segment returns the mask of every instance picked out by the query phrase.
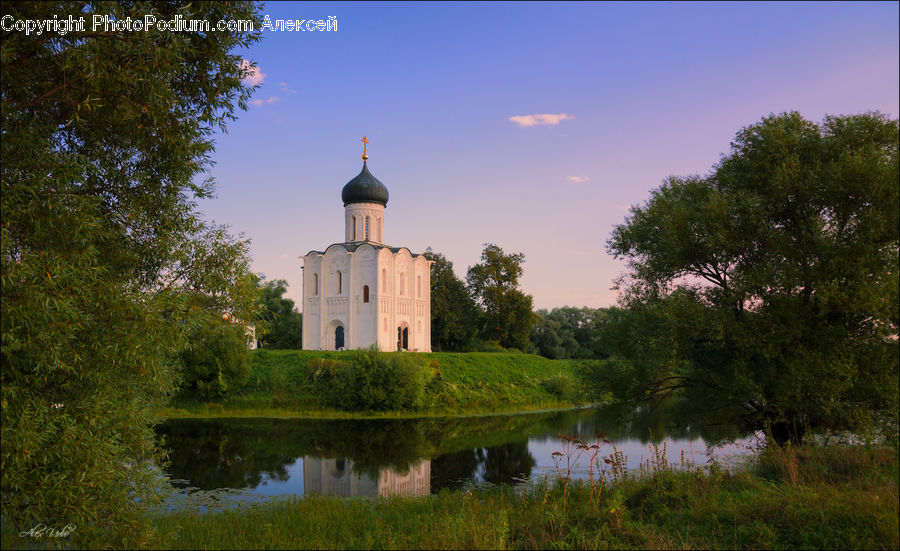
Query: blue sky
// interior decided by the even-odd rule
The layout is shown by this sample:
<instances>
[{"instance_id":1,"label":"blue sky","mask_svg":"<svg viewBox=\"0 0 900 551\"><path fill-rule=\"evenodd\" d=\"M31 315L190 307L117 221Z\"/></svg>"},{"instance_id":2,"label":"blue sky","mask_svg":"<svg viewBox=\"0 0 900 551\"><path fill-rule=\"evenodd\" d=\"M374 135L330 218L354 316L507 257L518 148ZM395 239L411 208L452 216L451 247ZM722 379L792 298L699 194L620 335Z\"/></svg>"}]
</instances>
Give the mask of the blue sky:
<instances>
[{"instance_id":1,"label":"blue sky","mask_svg":"<svg viewBox=\"0 0 900 551\"><path fill-rule=\"evenodd\" d=\"M459 276L478 261L484 242L526 255L522 288L534 297L536 308L614 305L616 297L609 287L625 266L607 255L604 244L614 226L623 222L629 206L643 202L667 175L705 174L727 149L737 131L769 114L796 110L809 119L877 110L897 118L900 93L898 3L557 3L311 3L271 2L262 9L272 19L337 19L337 32L265 32L262 40L241 55L257 63L262 81L251 106L216 139L214 176L218 196L199 205L206 216L252 239L253 270L291 283L287 296L299 304L300 255L343 240L342 186L360 171L363 134L369 138L369 168L391 191L385 219L385 241L421 253L427 246L451 259ZM524 126L510 118L546 114L543 124Z\"/></svg>"}]
</instances>

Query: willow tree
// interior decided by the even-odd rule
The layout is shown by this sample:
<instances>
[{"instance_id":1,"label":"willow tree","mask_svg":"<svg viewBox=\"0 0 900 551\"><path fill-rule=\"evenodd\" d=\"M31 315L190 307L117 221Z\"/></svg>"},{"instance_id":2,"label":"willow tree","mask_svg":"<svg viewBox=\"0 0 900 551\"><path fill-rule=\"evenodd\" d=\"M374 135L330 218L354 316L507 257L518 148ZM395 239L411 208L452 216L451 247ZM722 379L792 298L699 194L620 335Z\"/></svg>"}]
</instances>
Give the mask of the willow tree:
<instances>
[{"instance_id":1,"label":"willow tree","mask_svg":"<svg viewBox=\"0 0 900 551\"><path fill-rule=\"evenodd\" d=\"M39 523L57 529L71 524L83 542L102 531L133 540L142 536L139 506L153 501L158 487L152 460L159 455L151 427L155 413L174 387L174 362L186 345L185 336L209 312L231 312L239 319L251 319L252 287L248 272L247 244L199 218L194 200L212 195L213 185L201 175L211 164L213 133L234 118L236 107L245 108L252 89L241 82L254 69L231 51L255 43L259 31L211 32L91 29L92 15L107 15L116 21L153 15L157 20L257 20L258 7L249 3L3 2L3 15L18 20L87 19L85 31L26 33L14 30L0 34L2 193L2 515L23 532Z\"/></svg>"},{"instance_id":2,"label":"willow tree","mask_svg":"<svg viewBox=\"0 0 900 551\"><path fill-rule=\"evenodd\" d=\"M620 389L635 395L680 392L718 420L733 420L751 429L767 429L777 442L800 441L808 429L864 429L880 418L896 419L898 400L898 195L898 122L876 113L826 118L821 125L806 121L797 112L769 117L738 132L730 150L706 177L669 178L644 205L633 207L624 224L617 226L607 244L611 253L628 261L630 272L623 281L632 312L632 335L640 335L641 348L661 348L655 353L633 353L632 369L614 373Z\"/></svg>"}]
</instances>

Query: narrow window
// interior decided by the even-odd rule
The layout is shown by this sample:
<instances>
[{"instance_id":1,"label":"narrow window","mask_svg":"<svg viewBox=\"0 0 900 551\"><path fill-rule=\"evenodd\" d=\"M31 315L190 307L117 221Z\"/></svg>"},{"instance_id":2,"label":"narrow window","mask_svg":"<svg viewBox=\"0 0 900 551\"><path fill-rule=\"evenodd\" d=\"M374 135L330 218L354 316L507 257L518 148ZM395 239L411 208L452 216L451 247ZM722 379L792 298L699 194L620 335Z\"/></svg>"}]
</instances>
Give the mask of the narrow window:
<instances>
[{"instance_id":1,"label":"narrow window","mask_svg":"<svg viewBox=\"0 0 900 551\"><path fill-rule=\"evenodd\" d=\"M363 288L363 302L368 304L369 300L369 287L370 286L366 285Z\"/></svg>"},{"instance_id":2,"label":"narrow window","mask_svg":"<svg viewBox=\"0 0 900 551\"><path fill-rule=\"evenodd\" d=\"M400 278L400 294L401 296L405 296L405 291L406 275L405 273L401 273Z\"/></svg>"},{"instance_id":3,"label":"narrow window","mask_svg":"<svg viewBox=\"0 0 900 551\"><path fill-rule=\"evenodd\" d=\"M365 222L365 240L368 241L370 240L370 217L366 215Z\"/></svg>"},{"instance_id":4,"label":"narrow window","mask_svg":"<svg viewBox=\"0 0 900 551\"><path fill-rule=\"evenodd\" d=\"M314 272L314 284L313 295L316 296L318 295L318 274Z\"/></svg>"},{"instance_id":5,"label":"narrow window","mask_svg":"<svg viewBox=\"0 0 900 551\"><path fill-rule=\"evenodd\" d=\"M378 241L382 243L384 242L383 237L383 218L379 218L378 221Z\"/></svg>"},{"instance_id":6,"label":"narrow window","mask_svg":"<svg viewBox=\"0 0 900 551\"><path fill-rule=\"evenodd\" d=\"M421 278L421 276L417 276L417 297L420 298L422 297Z\"/></svg>"},{"instance_id":7,"label":"narrow window","mask_svg":"<svg viewBox=\"0 0 900 551\"><path fill-rule=\"evenodd\" d=\"M337 273L337 294L341 294L342 292L342 274L339 270Z\"/></svg>"},{"instance_id":8,"label":"narrow window","mask_svg":"<svg viewBox=\"0 0 900 551\"><path fill-rule=\"evenodd\" d=\"M388 330L388 321L386 317L384 318L383 319L383 330L386 331Z\"/></svg>"},{"instance_id":9,"label":"narrow window","mask_svg":"<svg viewBox=\"0 0 900 551\"><path fill-rule=\"evenodd\" d=\"M386 268L382 268L382 292L387 292L387 277Z\"/></svg>"},{"instance_id":10,"label":"narrow window","mask_svg":"<svg viewBox=\"0 0 900 551\"><path fill-rule=\"evenodd\" d=\"M352 218L352 226L351 241L356 241L357 239L357 229L356 218L354 215Z\"/></svg>"}]
</instances>

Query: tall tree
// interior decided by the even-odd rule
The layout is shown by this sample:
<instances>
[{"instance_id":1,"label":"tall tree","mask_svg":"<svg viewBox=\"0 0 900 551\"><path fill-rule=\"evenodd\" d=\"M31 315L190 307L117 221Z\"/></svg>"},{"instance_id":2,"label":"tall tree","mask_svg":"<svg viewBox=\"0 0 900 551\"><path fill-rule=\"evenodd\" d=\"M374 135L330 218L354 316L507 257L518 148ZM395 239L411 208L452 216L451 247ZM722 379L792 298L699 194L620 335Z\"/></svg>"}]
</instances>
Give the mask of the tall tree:
<instances>
[{"instance_id":1,"label":"tall tree","mask_svg":"<svg viewBox=\"0 0 900 551\"><path fill-rule=\"evenodd\" d=\"M283 297L288 285L287 281L278 279L261 283L261 292L259 300L260 310L259 316L265 327L258 327L257 334L260 347L274 349L300 349L302 344L302 315L294 309L294 301Z\"/></svg>"},{"instance_id":2,"label":"tall tree","mask_svg":"<svg viewBox=\"0 0 900 551\"><path fill-rule=\"evenodd\" d=\"M532 327L537 320L533 310L533 301L531 296L525 294L518 289L519 279L523 272L524 255L521 253L505 254L499 246L487 243L483 250L480 263L468 268L467 281L472 296L476 297L483 311L481 337L486 340L495 340L505 347L523 350L527 348Z\"/></svg>"},{"instance_id":3,"label":"tall tree","mask_svg":"<svg viewBox=\"0 0 900 551\"><path fill-rule=\"evenodd\" d=\"M52 527L75 525L76 547L101 533L132 544L141 539L147 520L140 507L156 500L160 482L152 460L160 455L150 425L173 388L175 365L189 333L211 312L251 319L256 290L248 271L247 243L200 219L194 200L212 195L212 182L199 177L211 164L212 133L234 117L235 107L245 108L251 90L241 82L253 69L230 51L256 42L259 32L91 29L92 15L107 15L118 22L152 15L158 20L252 20L259 29L258 6L243 2L200 3L90 2L3 2L2 14L16 20L87 19L86 30L61 33L48 30L38 35L13 30L0 33L0 59L2 220L0 262L2 278L2 514L21 531L41 523Z\"/></svg>"},{"instance_id":4,"label":"tall tree","mask_svg":"<svg viewBox=\"0 0 900 551\"><path fill-rule=\"evenodd\" d=\"M804 120L797 112L768 117L738 133L730 149L708 177L670 178L643 206L633 207L625 223L616 227L607 245L615 257L628 259L630 281L624 280L630 306L646 312L658 337L645 340L667 348L654 368L644 361L631 389L664 393L680 388L696 403L755 429L769 429L776 442L800 441L807 429L863 429L881 414L896 419L898 400L898 200L898 122L876 113L828 118L820 125Z\"/></svg>"},{"instance_id":5,"label":"tall tree","mask_svg":"<svg viewBox=\"0 0 900 551\"><path fill-rule=\"evenodd\" d=\"M431 269L431 335L432 349L436 351L464 351L470 348L478 329L478 309L464 283L454 273L452 264L441 253L425 252L425 257L433 262Z\"/></svg>"}]
</instances>

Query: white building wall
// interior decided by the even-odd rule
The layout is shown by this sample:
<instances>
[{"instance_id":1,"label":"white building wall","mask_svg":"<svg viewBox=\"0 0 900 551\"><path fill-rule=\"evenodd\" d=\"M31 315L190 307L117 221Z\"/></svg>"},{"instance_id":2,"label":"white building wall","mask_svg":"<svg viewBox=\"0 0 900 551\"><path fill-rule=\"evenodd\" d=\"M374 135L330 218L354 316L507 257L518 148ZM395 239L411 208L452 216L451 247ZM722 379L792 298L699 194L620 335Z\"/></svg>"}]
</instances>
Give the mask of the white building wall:
<instances>
[{"instance_id":1,"label":"white building wall","mask_svg":"<svg viewBox=\"0 0 900 551\"><path fill-rule=\"evenodd\" d=\"M323 304L321 290L322 255L312 254L302 257L303 265L301 286L304 298L303 302L302 347L306 349L320 349L322 308ZM320 279L316 290L316 278Z\"/></svg>"},{"instance_id":2,"label":"white building wall","mask_svg":"<svg viewBox=\"0 0 900 551\"><path fill-rule=\"evenodd\" d=\"M344 345L346 349L366 348L374 344L384 351L395 351L398 345L398 328L408 328L408 350L430 352L430 262L422 256L413 257L404 247L395 253L386 248L375 248L365 244L350 252L341 245L332 245L324 254L312 253L304 257L303 284L304 302L303 345L305 349L335 349L335 330L338 325L344 326ZM369 303L365 302L365 286L369 286ZM317 295L315 281L317 274L319 282ZM338 278L340 272L340 288Z\"/></svg>"},{"instance_id":3,"label":"white building wall","mask_svg":"<svg viewBox=\"0 0 900 551\"><path fill-rule=\"evenodd\" d=\"M353 281L351 291L351 324L352 330L351 348L366 348L378 342L377 326L377 295L375 291L377 284L377 261L375 249L364 244L351 255L351 272ZM365 286L369 291L369 301L365 302Z\"/></svg>"},{"instance_id":4,"label":"white building wall","mask_svg":"<svg viewBox=\"0 0 900 551\"><path fill-rule=\"evenodd\" d=\"M392 287L394 270L393 265L394 256L389 249L381 249L378 253L377 271L378 283L378 345L381 350L386 351L396 350L396 329L393 316L394 308Z\"/></svg>"},{"instance_id":5,"label":"white building wall","mask_svg":"<svg viewBox=\"0 0 900 551\"><path fill-rule=\"evenodd\" d=\"M379 243L384 243L384 205L376 203L352 203L345 206L345 242L368 241ZM367 216L369 220L369 235L366 237L366 220Z\"/></svg>"}]
</instances>

